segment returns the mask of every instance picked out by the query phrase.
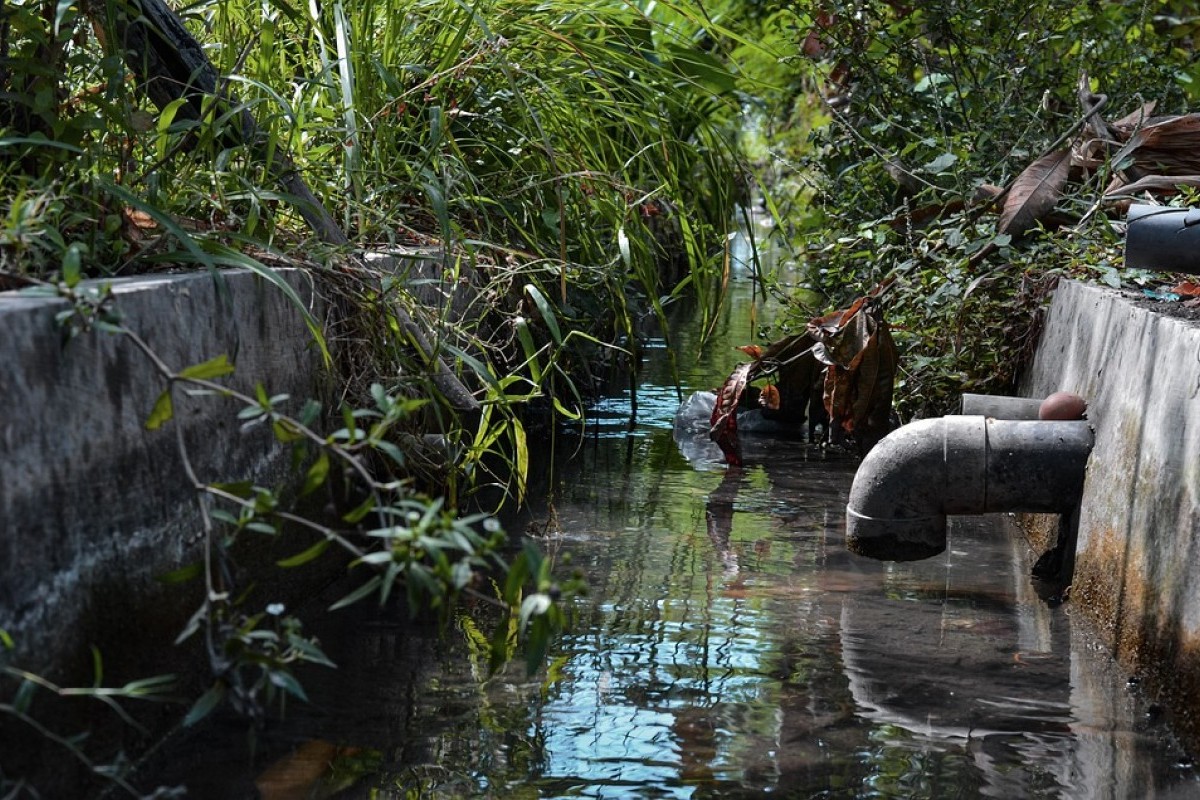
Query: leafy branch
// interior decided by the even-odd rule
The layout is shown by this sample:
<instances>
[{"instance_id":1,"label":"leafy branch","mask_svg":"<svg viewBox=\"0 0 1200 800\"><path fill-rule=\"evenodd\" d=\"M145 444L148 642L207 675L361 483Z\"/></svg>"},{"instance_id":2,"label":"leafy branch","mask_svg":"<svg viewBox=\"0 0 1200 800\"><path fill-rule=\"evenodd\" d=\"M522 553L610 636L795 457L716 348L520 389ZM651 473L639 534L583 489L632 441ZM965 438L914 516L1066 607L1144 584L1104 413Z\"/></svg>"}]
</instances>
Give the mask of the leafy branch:
<instances>
[{"instance_id":1,"label":"leafy branch","mask_svg":"<svg viewBox=\"0 0 1200 800\"><path fill-rule=\"evenodd\" d=\"M287 395L270 395L260 384L251 395L217 381L235 371L225 355L178 370L172 369L141 336L127 327L106 325L127 339L147 357L166 386L146 421L147 429L158 429L173 420L179 391L192 398L216 396L240 402L243 429L268 425L276 441L293 449L298 460L308 464L297 499L313 494L337 474L353 477L353 489L364 499L339 517L350 529L289 510L278 492L249 482L219 483L202 480L190 457L181 425L175 425L177 447L187 478L199 495L205 545L203 569L206 597L177 641L183 641L203 629L206 649L216 680L184 720L190 724L198 721L228 697L238 711L257 719L263 711L259 697L283 693L303 700L307 697L292 672L292 665L304 662L333 666L315 641L302 636L300 623L276 603L253 615L241 610L221 557L243 530L275 536L286 526L303 528L320 536L317 543L278 564L293 568L314 560L332 545L375 574L331 607L334 611L372 595L384 604L399 584L405 587L410 608L447 609L459 595L468 595L516 614L532 642L530 668L536 668L550 639L566 620L548 594L550 561L523 552L510 569L499 553L508 541L496 520L483 514L460 518L446 509L442 499L427 500L412 494L405 480L377 478L368 462L382 458L402 469L406 453L389 438L398 425L424 404L424 400L394 397L377 384L370 387L375 408L342 410L340 428L325 436L315 430L321 406L308 401L297 418L281 410ZM476 589L480 573L509 570L504 592L494 597ZM497 666L512 657L509 642L497 637L493 661ZM525 578L536 578L534 594L523 596ZM567 583L567 598L583 585L578 579ZM193 577L187 568L171 576L175 581Z\"/></svg>"},{"instance_id":2,"label":"leafy branch","mask_svg":"<svg viewBox=\"0 0 1200 800\"><path fill-rule=\"evenodd\" d=\"M177 787L160 787L148 795L141 793L126 778L130 764L120 755L111 763L101 763L92 758L84 748L86 734L64 735L43 722L33 713L32 706L39 690L63 699L88 699L97 701L113 711L124 723L143 731L141 726L118 701L123 700L164 701L175 682L175 675L164 675L132 681L118 687L103 686L103 666L99 650L93 648L94 684L89 687L62 687L40 675L5 664L4 654L16 644L7 632L0 628L0 677L18 681L11 698L0 701L0 715L16 722L35 733L41 739L51 743L92 774L113 785L132 797L148 800L183 796L183 791ZM0 797L18 798L27 786L21 780L11 781L0 770Z\"/></svg>"}]
</instances>

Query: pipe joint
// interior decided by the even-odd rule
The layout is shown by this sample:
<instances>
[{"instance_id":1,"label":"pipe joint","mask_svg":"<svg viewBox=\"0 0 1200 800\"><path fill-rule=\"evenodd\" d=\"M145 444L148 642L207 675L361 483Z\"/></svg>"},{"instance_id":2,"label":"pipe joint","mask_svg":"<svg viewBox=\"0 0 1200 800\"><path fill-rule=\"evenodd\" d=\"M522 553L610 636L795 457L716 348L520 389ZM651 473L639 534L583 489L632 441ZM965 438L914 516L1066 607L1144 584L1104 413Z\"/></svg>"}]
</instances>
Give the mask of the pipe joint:
<instances>
[{"instance_id":1,"label":"pipe joint","mask_svg":"<svg viewBox=\"0 0 1200 800\"><path fill-rule=\"evenodd\" d=\"M1092 428L1084 421L1038 421L994 419L982 416L954 416L913 422L889 434L870 451L856 473L847 505L847 545L853 552L886 560L914 560L934 556L946 548L946 515L1014 511L1066 513L1078 504L1093 440Z\"/></svg>"}]
</instances>

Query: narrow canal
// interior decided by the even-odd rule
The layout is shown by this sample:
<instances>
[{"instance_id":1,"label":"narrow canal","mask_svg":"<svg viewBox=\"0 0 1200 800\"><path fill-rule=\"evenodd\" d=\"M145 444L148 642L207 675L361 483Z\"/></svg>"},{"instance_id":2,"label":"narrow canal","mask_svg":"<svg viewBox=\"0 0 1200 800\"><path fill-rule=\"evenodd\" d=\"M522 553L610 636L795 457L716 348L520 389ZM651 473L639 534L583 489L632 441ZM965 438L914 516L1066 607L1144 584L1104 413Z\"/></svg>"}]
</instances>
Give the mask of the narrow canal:
<instances>
[{"instance_id":1,"label":"narrow canal","mask_svg":"<svg viewBox=\"0 0 1200 800\"><path fill-rule=\"evenodd\" d=\"M529 679L519 664L488 681L461 622L444 631L418 626L366 604L318 623L317 631L338 670L313 669L302 676L313 702L289 707L286 717L259 734L251 756L242 723L217 716L151 761L153 782L188 784L190 798L755 798L1180 798L1200 795L1196 774L1161 724L1074 619L1070 602L1053 608L1038 599L1029 583L1029 554L1003 518L957 519L946 556L901 566L851 556L844 547L844 502L857 459L798 441L744 437L746 466L727 469L702 438L675 434L673 420L679 402L662 340L652 344L633 424L628 396L602 404L583 438L561 449L551 492L523 526L586 573L590 586L571 631L552 648L550 668ZM716 327L716 340L698 360L698 323L683 322L671 338L686 391L716 386L741 356L731 347L750 342L750 281L743 270L734 276L734 302Z\"/></svg>"}]
</instances>

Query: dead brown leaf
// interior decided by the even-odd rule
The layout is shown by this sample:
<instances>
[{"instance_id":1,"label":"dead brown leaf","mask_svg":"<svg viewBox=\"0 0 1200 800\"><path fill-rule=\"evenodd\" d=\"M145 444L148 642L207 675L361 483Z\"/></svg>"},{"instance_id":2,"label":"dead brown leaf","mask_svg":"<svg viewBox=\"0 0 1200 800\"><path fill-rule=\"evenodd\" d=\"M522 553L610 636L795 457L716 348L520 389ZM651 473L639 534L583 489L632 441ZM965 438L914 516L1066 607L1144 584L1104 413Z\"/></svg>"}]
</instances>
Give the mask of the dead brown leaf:
<instances>
[{"instance_id":1,"label":"dead brown leaf","mask_svg":"<svg viewBox=\"0 0 1200 800\"><path fill-rule=\"evenodd\" d=\"M1062 191L1068 179L1071 163L1071 151L1067 147L1043 155L1030 164L1014 181L1005 201L997 228L998 233L1007 233L1015 239L1021 236L1052 210L1062 195Z\"/></svg>"},{"instance_id":2,"label":"dead brown leaf","mask_svg":"<svg viewBox=\"0 0 1200 800\"><path fill-rule=\"evenodd\" d=\"M1120 134L1129 135L1138 128L1150 122L1153 112L1156 107L1157 100L1150 100L1129 114L1111 123L1111 127Z\"/></svg>"},{"instance_id":3,"label":"dead brown leaf","mask_svg":"<svg viewBox=\"0 0 1200 800\"><path fill-rule=\"evenodd\" d=\"M1136 130L1125 143L1112 157L1112 164L1119 166L1128 159L1139 169L1158 174L1200 174L1200 116L1200 112L1185 115L1158 119Z\"/></svg>"},{"instance_id":4,"label":"dead brown leaf","mask_svg":"<svg viewBox=\"0 0 1200 800\"><path fill-rule=\"evenodd\" d=\"M1129 195L1144 191L1159 192L1173 194L1178 192L1180 186L1184 186L1200 188L1200 175L1149 175L1128 184L1121 183L1110 186L1105 192L1104 197L1110 197L1116 195Z\"/></svg>"},{"instance_id":5,"label":"dead brown leaf","mask_svg":"<svg viewBox=\"0 0 1200 800\"><path fill-rule=\"evenodd\" d=\"M718 391L710 422L709 437L720 447L730 465L740 464L736 409L753 380L772 374L776 383L762 388L758 402L773 419L798 424L809 418L811 435L813 407L820 399L828 412L832 431L853 432L862 452L870 448L889 428L893 387L897 371L897 352L882 314L881 297L892 281L885 281L847 307L810 320L805 333L789 336L761 348L754 345L738 348L755 360L737 365Z\"/></svg>"}]
</instances>

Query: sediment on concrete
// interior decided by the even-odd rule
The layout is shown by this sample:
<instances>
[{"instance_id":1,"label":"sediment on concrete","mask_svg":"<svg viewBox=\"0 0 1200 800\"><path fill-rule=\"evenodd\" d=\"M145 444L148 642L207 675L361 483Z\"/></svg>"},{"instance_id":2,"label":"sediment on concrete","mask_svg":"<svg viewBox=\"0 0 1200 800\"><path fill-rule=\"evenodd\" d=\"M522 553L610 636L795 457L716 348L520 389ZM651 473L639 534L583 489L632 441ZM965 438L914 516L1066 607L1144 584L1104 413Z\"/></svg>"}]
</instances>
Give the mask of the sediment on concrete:
<instances>
[{"instance_id":1,"label":"sediment on concrete","mask_svg":"<svg viewBox=\"0 0 1200 800\"><path fill-rule=\"evenodd\" d=\"M1056 291L1033 364L1021 388L1026 396L1041 397L1062 389L1083 395L1096 436L1084 488L1071 602L1095 623L1097 631L1126 669L1143 679L1149 693L1169 710L1173 726L1191 752L1200 752L1200 344L1200 324L1161 313L1116 291L1065 280Z\"/></svg>"},{"instance_id":2,"label":"sediment on concrete","mask_svg":"<svg viewBox=\"0 0 1200 800\"><path fill-rule=\"evenodd\" d=\"M55 316L69 308L66 300L9 293L0 294L0 330L5 331L5 358L0 361L0 452L4 456L0 486L0 625L17 643L9 662L52 675L91 659L90 644L105 649L147 639L155 630L169 648L178 620L164 610L164 603L186 610L178 595L189 587L164 587L156 577L200 559L203 536L196 493L183 470L181 440L201 481L252 480L265 487L279 484L289 474L290 452L276 443L264 425L246 429L237 418L238 402L218 396L194 397L176 389L174 418L159 430L147 430L146 421L166 383L128 336L93 330L67 339ZM111 281L122 323L146 341L169 367L177 370L224 354L237 366L234 374L220 380L230 387L251 392L259 382L271 393L291 396L282 408L296 413L306 399L322 395L322 358L298 308L276 287L249 271L126 278ZM283 269L280 273L318 319L325 312L306 272Z\"/></svg>"}]
</instances>

